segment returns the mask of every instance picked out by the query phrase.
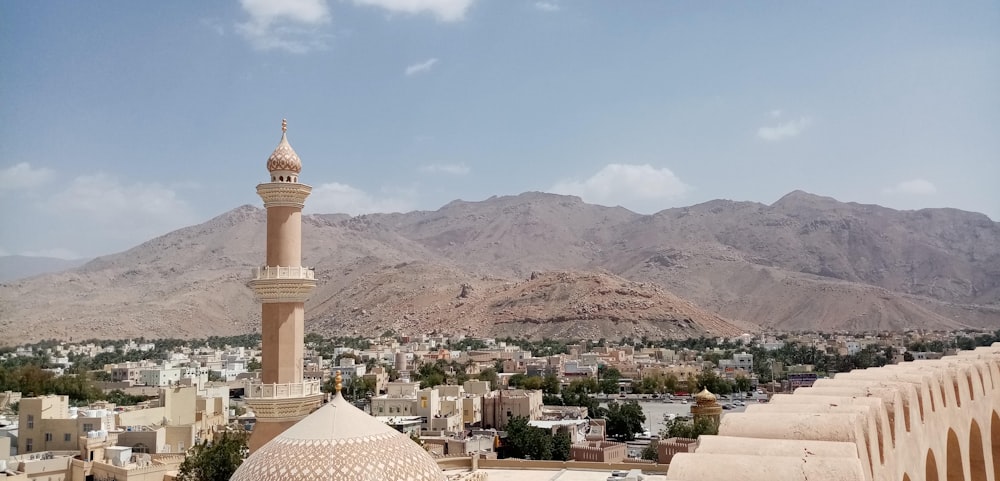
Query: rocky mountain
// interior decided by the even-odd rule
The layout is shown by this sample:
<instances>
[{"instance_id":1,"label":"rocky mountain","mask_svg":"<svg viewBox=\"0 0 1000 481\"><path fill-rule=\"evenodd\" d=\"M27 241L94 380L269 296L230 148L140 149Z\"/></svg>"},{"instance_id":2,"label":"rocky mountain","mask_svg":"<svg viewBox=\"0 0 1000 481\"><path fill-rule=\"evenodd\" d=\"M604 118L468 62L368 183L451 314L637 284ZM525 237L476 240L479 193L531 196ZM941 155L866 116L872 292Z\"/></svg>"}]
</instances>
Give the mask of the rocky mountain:
<instances>
[{"instance_id":1,"label":"rocky mountain","mask_svg":"<svg viewBox=\"0 0 1000 481\"><path fill-rule=\"evenodd\" d=\"M809 330L1000 327L1000 225L981 214L945 209L906 211L849 203L796 191L770 205L722 200L647 215L585 203L575 197L536 193L491 198L480 202L454 201L435 211L357 216L317 215L304 216L304 264L316 267L319 283L307 305L307 328L336 333L377 334L385 330L465 332L476 335L524 335L558 337L680 336L742 332L760 325L772 329ZM47 338L198 336L249 331L259 328L259 311L246 284L250 269L264 258L264 210L245 205L202 224L173 232L121 253L98 258L75 270L0 284L0 327L8 344Z\"/></svg>"}]
</instances>

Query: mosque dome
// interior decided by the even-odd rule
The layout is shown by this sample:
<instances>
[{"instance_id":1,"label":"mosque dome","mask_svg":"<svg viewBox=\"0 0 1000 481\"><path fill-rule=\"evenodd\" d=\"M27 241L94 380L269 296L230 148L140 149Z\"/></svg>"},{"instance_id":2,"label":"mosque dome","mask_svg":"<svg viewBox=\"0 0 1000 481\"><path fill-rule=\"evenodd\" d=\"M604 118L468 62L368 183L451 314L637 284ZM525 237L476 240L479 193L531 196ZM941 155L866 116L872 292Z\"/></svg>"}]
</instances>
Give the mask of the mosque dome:
<instances>
[{"instance_id":1,"label":"mosque dome","mask_svg":"<svg viewBox=\"0 0 1000 481\"><path fill-rule=\"evenodd\" d=\"M702 404L714 403L717 401L717 397L712 393L705 388L703 390L694 396L697 403Z\"/></svg>"},{"instance_id":2,"label":"mosque dome","mask_svg":"<svg viewBox=\"0 0 1000 481\"><path fill-rule=\"evenodd\" d=\"M288 142L286 137L287 125L287 121L282 119L282 136L278 145L267 160L267 169L272 175L272 181L276 181L280 177L279 181L290 182L297 181L298 174L301 172L301 162L297 154Z\"/></svg>"},{"instance_id":3,"label":"mosque dome","mask_svg":"<svg viewBox=\"0 0 1000 481\"><path fill-rule=\"evenodd\" d=\"M334 399L277 436L250 455L231 477L229 481L304 481L321 480L340 481L445 481L444 474L430 455L407 436L397 431L357 408L343 398L338 391Z\"/></svg>"}]
</instances>

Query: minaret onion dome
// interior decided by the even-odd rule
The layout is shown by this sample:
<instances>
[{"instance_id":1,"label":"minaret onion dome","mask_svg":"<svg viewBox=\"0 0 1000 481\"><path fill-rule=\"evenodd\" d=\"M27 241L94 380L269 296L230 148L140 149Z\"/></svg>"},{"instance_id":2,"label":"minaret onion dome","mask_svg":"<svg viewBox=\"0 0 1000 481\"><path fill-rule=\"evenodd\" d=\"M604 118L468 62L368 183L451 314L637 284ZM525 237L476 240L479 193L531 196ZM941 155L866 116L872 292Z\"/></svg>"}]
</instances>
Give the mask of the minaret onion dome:
<instances>
[{"instance_id":1,"label":"minaret onion dome","mask_svg":"<svg viewBox=\"0 0 1000 481\"><path fill-rule=\"evenodd\" d=\"M302 165L298 156L287 140L286 136L287 128L287 120L282 118L282 136L279 144L269 157L267 163L267 168L270 173L272 182L298 182L298 176L301 171Z\"/></svg>"}]
</instances>

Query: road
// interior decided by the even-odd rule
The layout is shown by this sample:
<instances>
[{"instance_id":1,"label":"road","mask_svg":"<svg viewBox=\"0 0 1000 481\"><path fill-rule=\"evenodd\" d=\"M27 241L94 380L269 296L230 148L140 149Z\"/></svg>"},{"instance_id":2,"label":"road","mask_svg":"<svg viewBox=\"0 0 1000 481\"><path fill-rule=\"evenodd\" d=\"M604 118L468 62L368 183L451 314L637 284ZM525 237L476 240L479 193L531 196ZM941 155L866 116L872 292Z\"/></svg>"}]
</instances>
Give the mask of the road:
<instances>
[{"instance_id":1,"label":"road","mask_svg":"<svg viewBox=\"0 0 1000 481\"><path fill-rule=\"evenodd\" d=\"M690 409L695 401L689 399L686 404L682 403L680 399L670 402L664 402L660 400L648 400L624 398L614 398L610 398L618 401L633 400L637 400L642 409L646 419L645 427L651 434L655 435L665 428L664 416L667 414L672 414L680 416L685 416L690 414ZM723 416L729 413L743 412L746 408L745 406L735 406L730 410L723 410ZM745 400L746 405L754 404L759 401L755 398L749 398ZM732 404L732 400L719 399L720 404ZM606 403L604 399L600 399L602 407L607 407Z\"/></svg>"}]
</instances>

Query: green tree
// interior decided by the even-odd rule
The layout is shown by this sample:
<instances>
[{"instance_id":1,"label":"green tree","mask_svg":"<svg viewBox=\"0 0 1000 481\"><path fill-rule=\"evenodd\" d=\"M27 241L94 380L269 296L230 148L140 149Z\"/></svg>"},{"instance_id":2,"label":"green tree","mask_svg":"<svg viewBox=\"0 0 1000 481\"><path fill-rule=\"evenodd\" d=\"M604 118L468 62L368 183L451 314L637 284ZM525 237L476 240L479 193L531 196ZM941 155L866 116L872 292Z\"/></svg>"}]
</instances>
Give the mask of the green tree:
<instances>
[{"instance_id":1,"label":"green tree","mask_svg":"<svg viewBox=\"0 0 1000 481\"><path fill-rule=\"evenodd\" d=\"M658 441L652 441L645 447L641 453L641 458L647 460L651 460L656 461L658 458Z\"/></svg>"},{"instance_id":2,"label":"green tree","mask_svg":"<svg viewBox=\"0 0 1000 481\"><path fill-rule=\"evenodd\" d=\"M559 432L553 437L552 458L553 460L566 461L570 460L572 440L568 433L564 432Z\"/></svg>"},{"instance_id":3,"label":"green tree","mask_svg":"<svg viewBox=\"0 0 1000 481\"><path fill-rule=\"evenodd\" d=\"M244 431L227 431L213 443L205 441L192 447L187 456L180 466L178 476L179 481L228 481L232 475L242 462L248 450L247 440L249 435Z\"/></svg>"},{"instance_id":4,"label":"green tree","mask_svg":"<svg viewBox=\"0 0 1000 481\"><path fill-rule=\"evenodd\" d=\"M252 372L257 371L262 369L262 365L260 361L257 357L254 357L249 360L246 367L246 370Z\"/></svg>"},{"instance_id":5,"label":"green tree","mask_svg":"<svg viewBox=\"0 0 1000 481\"><path fill-rule=\"evenodd\" d=\"M643 432L643 423L647 420L640 405L633 399L621 404L615 401L609 402L605 416L607 427L607 432L610 436L628 441L635 440L635 434Z\"/></svg>"},{"instance_id":6,"label":"green tree","mask_svg":"<svg viewBox=\"0 0 1000 481\"><path fill-rule=\"evenodd\" d=\"M135 405L147 399L145 396L138 396L130 395L121 390L117 389L109 392L106 396L106 400L118 406L130 406Z\"/></svg>"},{"instance_id":7,"label":"green tree","mask_svg":"<svg viewBox=\"0 0 1000 481\"><path fill-rule=\"evenodd\" d=\"M693 420L685 418L665 419L665 426L660 433L660 438L667 438L676 437L696 439L700 435L704 434L709 435L713 435L718 434L718 424L710 418L702 417Z\"/></svg>"},{"instance_id":8,"label":"green tree","mask_svg":"<svg viewBox=\"0 0 1000 481\"><path fill-rule=\"evenodd\" d=\"M553 458L553 438L544 430L530 426L526 417L515 417L508 422L505 430L507 434L504 444L506 457L539 460L548 460Z\"/></svg>"},{"instance_id":9,"label":"green tree","mask_svg":"<svg viewBox=\"0 0 1000 481\"><path fill-rule=\"evenodd\" d=\"M561 385L558 375L554 373L550 373L545 376L543 380L542 387L545 393L555 395L560 393Z\"/></svg>"},{"instance_id":10,"label":"green tree","mask_svg":"<svg viewBox=\"0 0 1000 481\"><path fill-rule=\"evenodd\" d=\"M741 392L747 392L751 390L751 380L745 376L741 375L737 375L735 378L735 387L736 391Z\"/></svg>"},{"instance_id":11,"label":"green tree","mask_svg":"<svg viewBox=\"0 0 1000 481\"><path fill-rule=\"evenodd\" d=\"M598 383L601 392L605 394L617 394L619 391L618 383L621 377L621 373L617 368L601 365L598 369Z\"/></svg>"}]
</instances>

